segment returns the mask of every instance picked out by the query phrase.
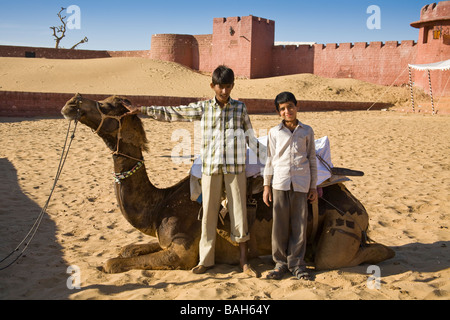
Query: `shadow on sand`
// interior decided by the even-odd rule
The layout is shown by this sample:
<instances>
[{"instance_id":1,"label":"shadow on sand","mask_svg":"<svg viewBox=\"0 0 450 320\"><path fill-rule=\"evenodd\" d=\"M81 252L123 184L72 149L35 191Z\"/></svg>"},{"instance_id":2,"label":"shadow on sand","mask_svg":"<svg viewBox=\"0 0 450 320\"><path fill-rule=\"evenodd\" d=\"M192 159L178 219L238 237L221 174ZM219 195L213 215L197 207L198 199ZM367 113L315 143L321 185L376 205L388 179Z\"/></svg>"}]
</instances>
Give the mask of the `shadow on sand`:
<instances>
[{"instance_id":1,"label":"shadow on sand","mask_svg":"<svg viewBox=\"0 0 450 320\"><path fill-rule=\"evenodd\" d=\"M67 299L72 292L67 287L66 282L70 275L66 273L68 266L63 259L62 248L56 239L56 224L49 218L48 213L44 213L40 226L22 257L6 269L0 271L0 300L21 299ZM16 169L8 159L0 157L0 198L1 202L0 211L0 260L2 260L17 247L27 234L35 222L42 209L39 205L28 197L20 187ZM14 260L15 254L0 264L1 269ZM22 251L23 245L18 252Z\"/></svg>"}]
</instances>

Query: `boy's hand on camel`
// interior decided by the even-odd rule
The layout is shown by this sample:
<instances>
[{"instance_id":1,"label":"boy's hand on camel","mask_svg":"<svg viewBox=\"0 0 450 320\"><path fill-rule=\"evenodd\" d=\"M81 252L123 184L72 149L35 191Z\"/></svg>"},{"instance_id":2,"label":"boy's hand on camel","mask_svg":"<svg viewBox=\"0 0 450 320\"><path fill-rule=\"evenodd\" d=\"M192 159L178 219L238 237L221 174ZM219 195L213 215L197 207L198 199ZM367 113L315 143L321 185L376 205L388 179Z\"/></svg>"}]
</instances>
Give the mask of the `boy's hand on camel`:
<instances>
[{"instance_id":1,"label":"boy's hand on camel","mask_svg":"<svg viewBox=\"0 0 450 320\"><path fill-rule=\"evenodd\" d=\"M124 107L128 109L130 111L126 114L130 114L130 115L134 114L138 114L140 111L140 107L136 106L134 106L130 103L127 101L123 100L122 102Z\"/></svg>"}]
</instances>

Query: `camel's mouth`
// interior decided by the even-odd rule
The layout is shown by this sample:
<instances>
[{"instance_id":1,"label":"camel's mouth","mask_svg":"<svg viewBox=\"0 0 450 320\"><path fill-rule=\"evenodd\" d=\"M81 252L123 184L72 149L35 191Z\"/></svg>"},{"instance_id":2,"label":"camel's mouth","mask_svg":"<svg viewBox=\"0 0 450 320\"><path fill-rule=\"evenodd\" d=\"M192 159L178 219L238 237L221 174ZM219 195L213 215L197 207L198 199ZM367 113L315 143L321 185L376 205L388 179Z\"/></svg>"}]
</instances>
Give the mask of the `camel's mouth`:
<instances>
[{"instance_id":1,"label":"camel's mouth","mask_svg":"<svg viewBox=\"0 0 450 320\"><path fill-rule=\"evenodd\" d=\"M70 120L75 120L79 118L82 114L81 115L81 111L76 104L73 104L69 103L65 105L61 111L61 112L65 119Z\"/></svg>"}]
</instances>

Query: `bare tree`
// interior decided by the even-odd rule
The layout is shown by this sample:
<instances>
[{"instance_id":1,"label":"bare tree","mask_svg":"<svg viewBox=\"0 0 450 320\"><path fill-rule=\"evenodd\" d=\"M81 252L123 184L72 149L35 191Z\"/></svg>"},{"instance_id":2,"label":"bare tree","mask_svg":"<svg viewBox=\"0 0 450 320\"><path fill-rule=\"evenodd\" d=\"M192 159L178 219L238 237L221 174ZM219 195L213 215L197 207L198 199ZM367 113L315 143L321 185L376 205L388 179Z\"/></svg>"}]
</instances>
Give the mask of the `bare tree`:
<instances>
[{"instance_id":1,"label":"bare tree","mask_svg":"<svg viewBox=\"0 0 450 320\"><path fill-rule=\"evenodd\" d=\"M61 22L61 25L57 27L55 26L49 28L54 31L53 32L53 36L55 39L56 45L55 43L55 48L60 48L60 43L62 39L66 36L67 26L66 16L62 16L62 12L66 10L66 8L62 7L61 8L61 9L57 15ZM70 48L71 49L75 49L78 45L89 42L87 37L86 36L85 38Z\"/></svg>"}]
</instances>

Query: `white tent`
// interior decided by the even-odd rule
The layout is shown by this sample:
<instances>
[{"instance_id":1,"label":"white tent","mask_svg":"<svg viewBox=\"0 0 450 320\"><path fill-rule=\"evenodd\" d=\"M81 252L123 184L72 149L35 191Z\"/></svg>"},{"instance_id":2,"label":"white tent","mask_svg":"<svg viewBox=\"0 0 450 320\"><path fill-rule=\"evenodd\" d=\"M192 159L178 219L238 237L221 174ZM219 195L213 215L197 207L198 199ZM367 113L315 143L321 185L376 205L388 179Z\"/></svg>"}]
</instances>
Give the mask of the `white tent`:
<instances>
[{"instance_id":1,"label":"white tent","mask_svg":"<svg viewBox=\"0 0 450 320\"><path fill-rule=\"evenodd\" d=\"M434 63L426 64L422 64L418 65L408 64L409 72L409 77L411 92L411 99L413 112L415 111L414 108L414 101L412 83L411 68L421 71L427 71L428 74L430 93L432 109L432 113L435 114L434 104L433 99L431 83L430 71L433 70L450 70L450 59L448 60L442 61ZM447 86L448 80L443 90L445 91L445 87Z\"/></svg>"}]
</instances>

